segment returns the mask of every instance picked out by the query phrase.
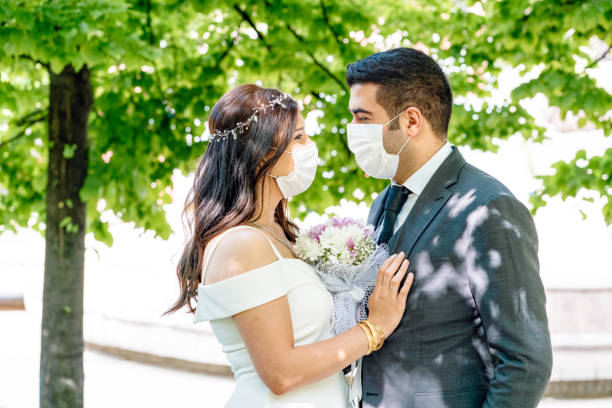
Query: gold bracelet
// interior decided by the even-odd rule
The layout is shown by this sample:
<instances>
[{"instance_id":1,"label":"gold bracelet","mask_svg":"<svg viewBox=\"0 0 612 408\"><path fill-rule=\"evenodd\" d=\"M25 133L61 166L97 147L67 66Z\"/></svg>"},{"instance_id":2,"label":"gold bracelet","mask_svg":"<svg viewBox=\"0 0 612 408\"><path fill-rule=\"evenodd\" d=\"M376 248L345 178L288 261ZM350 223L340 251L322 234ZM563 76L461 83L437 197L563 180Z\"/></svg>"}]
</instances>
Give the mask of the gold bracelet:
<instances>
[{"instance_id":1,"label":"gold bracelet","mask_svg":"<svg viewBox=\"0 0 612 408\"><path fill-rule=\"evenodd\" d=\"M365 334L366 334L368 342L368 351L366 354L366 355L370 354L372 350L371 345L371 335L368 328L364 325L360 323L357 326L361 327Z\"/></svg>"},{"instance_id":2,"label":"gold bracelet","mask_svg":"<svg viewBox=\"0 0 612 408\"><path fill-rule=\"evenodd\" d=\"M369 355L374 349L376 345L376 341L373 336L368 325L362 322L361 322L357 325L362 328L368 339L368 351L365 355Z\"/></svg>"},{"instance_id":3,"label":"gold bracelet","mask_svg":"<svg viewBox=\"0 0 612 408\"><path fill-rule=\"evenodd\" d=\"M374 352L375 351L379 350L382 346L385 340L384 333L380 327L367 319L363 321L363 322L368 325L369 328L376 338L376 344L374 348Z\"/></svg>"},{"instance_id":4,"label":"gold bracelet","mask_svg":"<svg viewBox=\"0 0 612 408\"><path fill-rule=\"evenodd\" d=\"M369 348L368 354L370 354L375 349L377 344L378 344L378 340L376 336L370 327L366 324L362 322L361 323L361 327L365 330L368 335L368 350Z\"/></svg>"},{"instance_id":5,"label":"gold bracelet","mask_svg":"<svg viewBox=\"0 0 612 408\"><path fill-rule=\"evenodd\" d=\"M366 319L362 321L363 323L367 325L376 340L374 347L374 351L380 349L381 345L381 340L380 336L378 332L370 321Z\"/></svg>"},{"instance_id":6,"label":"gold bracelet","mask_svg":"<svg viewBox=\"0 0 612 408\"><path fill-rule=\"evenodd\" d=\"M375 328L374 326L369 320L365 319L361 323L368 327L373 339L372 351L375 351L380 349L382 345L382 340L379 333Z\"/></svg>"},{"instance_id":7,"label":"gold bracelet","mask_svg":"<svg viewBox=\"0 0 612 408\"><path fill-rule=\"evenodd\" d=\"M381 339L381 342L379 346L376 350L380 349L382 346L386 338L384 332L380 326L374 323L370 322L374 327L379 335Z\"/></svg>"}]
</instances>

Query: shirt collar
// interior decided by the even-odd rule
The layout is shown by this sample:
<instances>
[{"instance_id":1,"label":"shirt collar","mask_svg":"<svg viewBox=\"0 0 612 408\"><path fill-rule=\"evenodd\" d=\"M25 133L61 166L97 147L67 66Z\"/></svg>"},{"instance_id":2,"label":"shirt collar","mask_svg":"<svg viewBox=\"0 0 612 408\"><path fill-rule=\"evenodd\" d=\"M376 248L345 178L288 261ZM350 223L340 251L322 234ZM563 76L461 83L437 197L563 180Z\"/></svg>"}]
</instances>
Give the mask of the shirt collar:
<instances>
[{"instance_id":1,"label":"shirt collar","mask_svg":"<svg viewBox=\"0 0 612 408\"><path fill-rule=\"evenodd\" d=\"M411 176L402 184L416 195L420 195L434 174L445 160L452 152L452 145L447 141L432 157ZM399 184L392 180L392 185L397 185Z\"/></svg>"}]
</instances>

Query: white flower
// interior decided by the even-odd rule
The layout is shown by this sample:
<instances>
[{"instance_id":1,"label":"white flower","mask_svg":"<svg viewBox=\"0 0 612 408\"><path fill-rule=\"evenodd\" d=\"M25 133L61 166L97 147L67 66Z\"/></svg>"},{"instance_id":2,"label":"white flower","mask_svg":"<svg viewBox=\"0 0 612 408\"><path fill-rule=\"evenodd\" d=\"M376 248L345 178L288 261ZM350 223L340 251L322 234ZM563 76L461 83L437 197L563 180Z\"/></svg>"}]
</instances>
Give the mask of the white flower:
<instances>
[{"instance_id":1,"label":"white flower","mask_svg":"<svg viewBox=\"0 0 612 408\"><path fill-rule=\"evenodd\" d=\"M313 239L312 239L306 234L301 234L297 239L294 248L296 254L299 258L304 260L310 263L315 263L321 254L321 249L319 243Z\"/></svg>"},{"instance_id":2,"label":"white flower","mask_svg":"<svg viewBox=\"0 0 612 408\"><path fill-rule=\"evenodd\" d=\"M366 261L373 252L376 246L371 237L372 233L372 228L352 219L344 218L334 218L325 223L314 227L298 237L295 247L296 255L310 264L334 265L339 264L358 265Z\"/></svg>"}]
</instances>

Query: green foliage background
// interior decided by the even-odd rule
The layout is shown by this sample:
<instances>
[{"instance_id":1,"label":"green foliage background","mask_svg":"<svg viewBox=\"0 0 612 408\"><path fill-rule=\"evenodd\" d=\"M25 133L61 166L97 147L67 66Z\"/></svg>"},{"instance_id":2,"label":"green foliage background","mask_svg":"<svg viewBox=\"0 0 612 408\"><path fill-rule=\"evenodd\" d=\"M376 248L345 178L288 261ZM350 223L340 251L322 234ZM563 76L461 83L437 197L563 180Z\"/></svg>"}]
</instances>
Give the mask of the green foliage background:
<instances>
[{"instance_id":1,"label":"green foliage background","mask_svg":"<svg viewBox=\"0 0 612 408\"><path fill-rule=\"evenodd\" d=\"M449 135L452 143L495 152L498 142L518 133L525 138L541 143L546 134L518 102L542 92L564 117L569 112L582 115L581 124L592 123L609 137L612 127L612 96L596 84L585 69L577 69L579 59L591 69L608 53L592 56L588 44L593 37L609 46L612 42L612 2L604 0L568 1L503 0L499 1L405 1L285 0L249 1L41 0L8 0L0 3L0 232L26 226L44 231L46 174L49 144L47 133L49 69L57 73L70 63L78 70L86 63L92 73L94 100L89 132L90 153L88 177L80 195L88 202L88 228L98 240L113 244L106 224L100 220L100 199L123 220L156 232L163 239L171 233L162 205L171 201L172 170L191 171L206 147L203 135L209 110L223 93L237 84L260 81L263 86L278 87L303 101L305 113L318 108L325 113L319 120L323 132L315 138L324 163L313 188L291 202L293 215L303 216L305 211L320 211L360 188L368 201L386 182L364 179L346 146L344 128L347 118L348 91L344 81L345 65L381 49L397 45L426 47L445 69L458 102L455 106ZM582 188L594 190L607 200L603 210L607 223L612 223L612 148L591 158L578 151L574 160L555 164L556 174L542 178L543 188L532 196L535 210L553 195L574 196ZM468 95L486 98L498 87L497 77L505 67L519 67L525 75L533 69L542 70L538 76L516 87L503 104L475 106L461 101ZM63 151L70 158L69 145Z\"/></svg>"}]
</instances>

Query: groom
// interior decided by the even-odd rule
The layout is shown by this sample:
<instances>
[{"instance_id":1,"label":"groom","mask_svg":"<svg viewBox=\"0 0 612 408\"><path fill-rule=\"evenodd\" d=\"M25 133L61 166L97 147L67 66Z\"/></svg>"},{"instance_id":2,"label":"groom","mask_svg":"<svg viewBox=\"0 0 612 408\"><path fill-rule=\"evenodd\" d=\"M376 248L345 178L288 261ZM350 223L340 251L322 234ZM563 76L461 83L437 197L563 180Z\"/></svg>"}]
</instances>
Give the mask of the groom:
<instances>
[{"instance_id":1,"label":"groom","mask_svg":"<svg viewBox=\"0 0 612 408\"><path fill-rule=\"evenodd\" d=\"M348 65L345 77L350 90L349 108L354 118L348 129L348 141L359 165L369 176L392 179L391 185L381 192L371 207L368 222L381 228L380 241L388 243L391 253L405 252L411 262L409 270L415 277L404 316L398 328L386 341L382 349L363 358L362 375L362 406L388 408L529 408L538 406L551 374L552 355L545 305L545 293L539 276L538 241L534 224L529 212L501 182L466 162L457 148L448 143L447 133L452 107L452 93L445 75L434 60L416 49L400 48L375 54Z\"/></svg>"}]
</instances>

